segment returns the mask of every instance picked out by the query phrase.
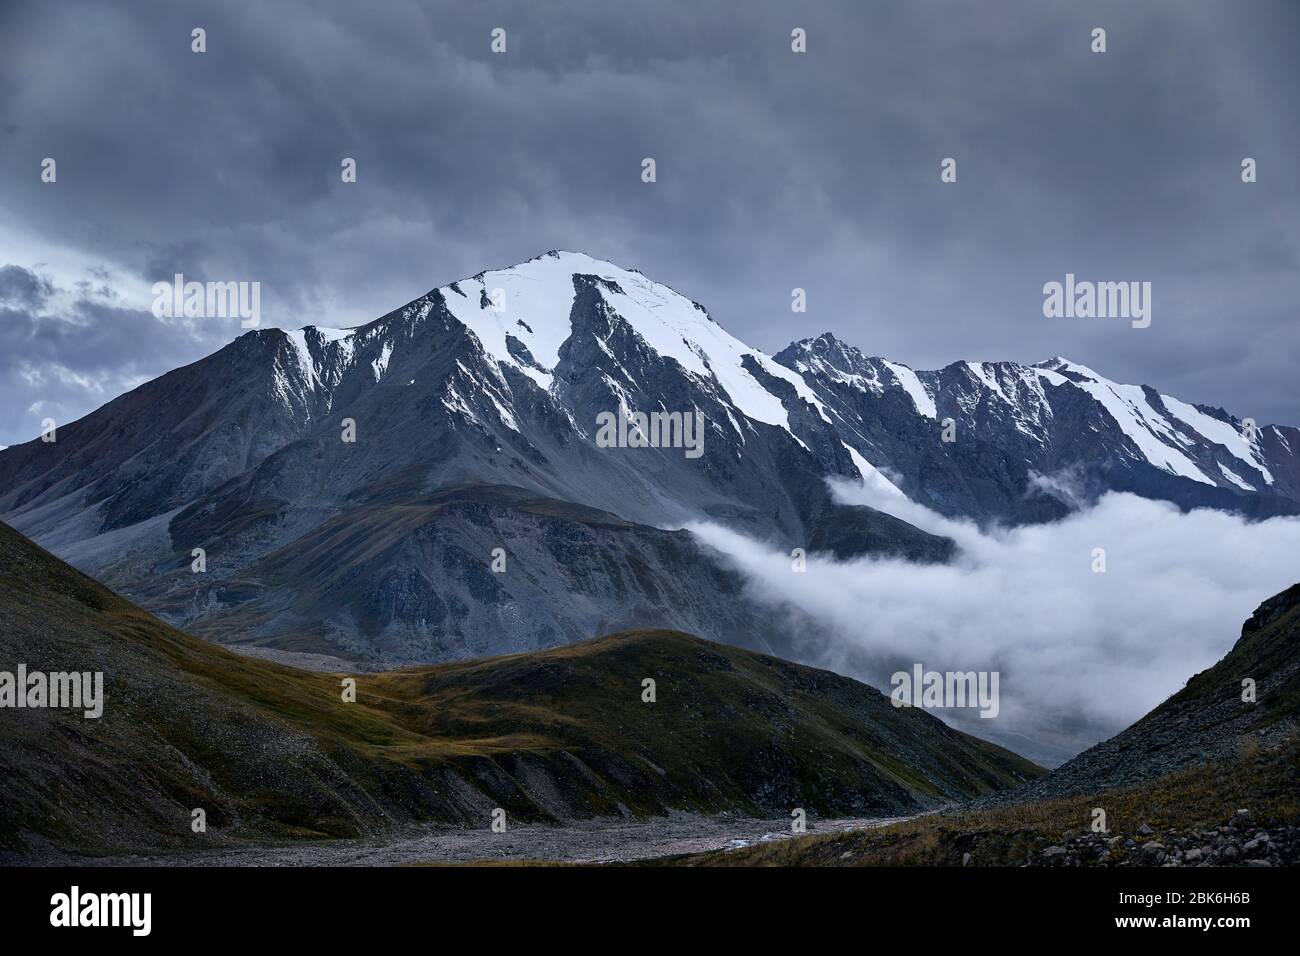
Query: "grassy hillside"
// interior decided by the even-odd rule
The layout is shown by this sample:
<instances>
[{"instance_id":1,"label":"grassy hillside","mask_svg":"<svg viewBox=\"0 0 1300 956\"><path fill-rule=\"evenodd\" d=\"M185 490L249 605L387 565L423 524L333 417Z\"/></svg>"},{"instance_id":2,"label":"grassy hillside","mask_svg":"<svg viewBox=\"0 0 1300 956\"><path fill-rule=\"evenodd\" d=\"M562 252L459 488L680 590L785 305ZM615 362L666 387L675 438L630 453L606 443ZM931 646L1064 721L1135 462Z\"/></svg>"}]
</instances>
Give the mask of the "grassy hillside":
<instances>
[{"instance_id":1,"label":"grassy hillside","mask_svg":"<svg viewBox=\"0 0 1300 956\"><path fill-rule=\"evenodd\" d=\"M1007 795L1005 799L1039 799L1133 785L1211 761L1233 761L1245 746L1271 748L1300 731L1300 585L1296 585L1263 602L1243 626L1239 640L1224 658L1212 667L1191 677L1183 688L1126 730L1082 753L1022 791ZM1255 700L1242 700L1244 679L1254 681Z\"/></svg>"},{"instance_id":2,"label":"grassy hillside","mask_svg":"<svg viewBox=\"0 0 1300 956\"><path fill-rule=\"evenodd\" d=\"M1276 865L1300 863L1300 584L1263 602L1243 627L1240 639L1218 664L1190 678L1185 687L1126 730L1024 786L977 800L975 807L923 817L881 830L829 837L814 837L670 861L692 865L963 865L1021 865L1027 863L1157 864L1168 859L1181 865L1239 863L1251 858ZM1091 832L1095 808L1105 810L1108 834ZM1255 681L1255 700L1242 700L1244 678Z\"/></svg>"},{"instance_id":3,"label":"grassy hillside","mask_svg":"<svg viewBox=\"0 0 1300 956\"><path fill-rule=\"evenodd\" d=\"M951 729L919 710L895 710L881 693L842 677L672 632L633 632L549 651L357 677L358 700L343 702L339 675L315 673L239 656L170 628L0 524L0 669L104 671L106 703L101 720L53 709L0 711L0 847L21 852L52 846L93 853L201 846L237 838L352 836L414 821L435 820L485 826L492 807L504 807L515 821L663 812L674 809L769 814L802 807L814 814L897 814L1010 786L1042 772L1027 760ZM190 832L190 810L206 810L208 834ZM656 680L657 703L641 702L643 678Z\"/></svg>"}]
</instances>

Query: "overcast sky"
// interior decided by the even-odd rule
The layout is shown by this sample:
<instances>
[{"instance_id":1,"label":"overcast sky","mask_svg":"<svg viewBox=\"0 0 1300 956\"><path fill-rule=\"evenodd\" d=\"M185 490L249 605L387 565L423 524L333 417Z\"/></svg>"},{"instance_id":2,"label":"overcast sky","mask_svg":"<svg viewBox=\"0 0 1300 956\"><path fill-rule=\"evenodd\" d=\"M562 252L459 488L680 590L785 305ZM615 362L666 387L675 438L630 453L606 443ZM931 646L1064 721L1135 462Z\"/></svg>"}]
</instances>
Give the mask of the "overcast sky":
<instances>
[{"instance_id":1,"label":"overcast sky","mask_svg":"<svg viewBox=\"0 0 1300 956\"><path fill-rule=\"evenodd\" d=\"M927 368L966 358L1037 361L1059 353L1108 375L1265 421L1299 424L1300 295L1300 5L1290 0L1017 2L598 0L355 3L16 2L0 6L0 445L35 437L42 417L71 420L139 382L210 352L241 332L236 321L162 322L148 314L150 285L179 271L191 279L261 281L264 324L359 325L443 283L557 248L579 250L635 268L703 303L725 328L768 353L826 329L869 352ZM1153 324L1044 318L1042 286L1070 272L1082 279L1151 281ZM341 158L357 159L358 183L340 182ZM1241 183L1242 157L1258 160L1258 183ZM790 312L794 286L807 288L808 313ZM1090 52L1092 28L1107 29L1107 53ZM808 53L790 51L792 28L806 28ZM957 183L939 182L944 157L957 159ZM507 53L490 52L492 28L506 28ZM641 182L641 159L656 158L658 182ZM57 159L57 183L40 182L43 158ZM192 28L207 30L207 53L191 53Z\"/></svg>"}]
</instances>

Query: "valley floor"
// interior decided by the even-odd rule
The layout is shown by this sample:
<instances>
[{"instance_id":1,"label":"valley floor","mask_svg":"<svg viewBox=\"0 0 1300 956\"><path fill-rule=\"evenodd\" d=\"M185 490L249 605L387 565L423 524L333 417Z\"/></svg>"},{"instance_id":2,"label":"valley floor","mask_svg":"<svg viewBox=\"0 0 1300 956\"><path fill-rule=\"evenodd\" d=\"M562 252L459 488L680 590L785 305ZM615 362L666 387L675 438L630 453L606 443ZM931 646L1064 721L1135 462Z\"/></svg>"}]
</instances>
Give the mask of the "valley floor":
<instances>
[{"instance_id":1,"label":"valley floor","mask_svg":"<svg viewBox=\"0 0 1300 956\"><path fill-rule=\"evenodd\" d=\"M49 857L39 862L49 865L144 866L370 866L506 863L583 863L624 862L724 850L789 839L792 835L790 818L771 820L678 814L632 821L601 819L557 826L523 825L509 827L504 833L492 833L487 827L476 829L440 827L424 828L394 839L328 841L155 856L77 857ZM910 818L851 818L809 821L809 834L833 835L890 825Z\"/></svg>"}]
</instances>

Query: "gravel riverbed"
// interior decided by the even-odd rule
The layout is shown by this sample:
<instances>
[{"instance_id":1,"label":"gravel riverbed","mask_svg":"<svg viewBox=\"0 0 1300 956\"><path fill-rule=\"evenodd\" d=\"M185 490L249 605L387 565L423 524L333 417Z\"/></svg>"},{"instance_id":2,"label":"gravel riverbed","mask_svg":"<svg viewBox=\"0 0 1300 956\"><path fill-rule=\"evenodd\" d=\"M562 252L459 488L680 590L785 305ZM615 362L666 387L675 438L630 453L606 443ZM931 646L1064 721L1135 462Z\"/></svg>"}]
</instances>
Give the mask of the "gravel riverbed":
<instances>
[{"instance_id":1,"label":"gravel riverbed","mask_svg":"<svg viewBox=\"0 0 1300 956\"><path fill-rule=\"evenodd\" d=\"M196 854L170 854L163 856L117 856L92 860L76 859L78 865L130 866L385 866L419 864L460 864L491 861L582 863L619 862L737 847L792 837L789 818L767 820L678 814L643 820L592 820L558 826L542 825L510 826L504 833L494 833L486 827L479 829L432 827L381 840L327 841L219 850ZM808 821L808 834L823 834L882 826L907 818L859 818Z\"/></svg>"}]
</instances>

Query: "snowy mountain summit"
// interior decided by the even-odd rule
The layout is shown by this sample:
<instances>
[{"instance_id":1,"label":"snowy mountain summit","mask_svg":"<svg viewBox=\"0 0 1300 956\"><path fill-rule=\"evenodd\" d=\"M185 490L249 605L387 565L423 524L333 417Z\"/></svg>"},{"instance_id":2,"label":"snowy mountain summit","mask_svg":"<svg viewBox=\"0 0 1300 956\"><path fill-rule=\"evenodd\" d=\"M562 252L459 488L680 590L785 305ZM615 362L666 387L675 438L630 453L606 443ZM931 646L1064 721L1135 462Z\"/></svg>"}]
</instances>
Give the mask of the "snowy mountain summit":
<instances>
[{"instance_id":1,"label":"snowy mountain summit","mask_svg":"<svg viewBox=\"0 0 1300 956\"><path fill-rule=\"evenodd\" d=\"M912 430L940 433L944 419L957 423L956 440L989 443L1011 454L1010 472L1022 464L1039 476L1067 472L1093 492L1115 487L1191 504L1286 510L1286 505L1234 502L1236 491L1300 500L1300 481L1295 472L1294 429L1271 425L1255 428L1219 409L1199 407L1143 386L1120 384L1061 357L1036 364L960 362L928 372L865 354L828 334L794 344L772 359L726 332L700 304L634 271L579 253L553 251L506 269L489 271L439 288L396 313L358 330L309 329L287 333L294 344L300 380L284 390L329 392L360 347L376 383L382 379L402 338L391 331L448 316L473 335L486 362L483 382L450 384L443 403L489 429L501 424L520 434L514 401L538 401L525 381L537 387L583 438L592 436L593 417L581 413L596 392L612 407L694 411L697 404L674 410L652 382L671 367L686 395L706 397L719 415L713 424L741 445L759 424L779 427L832 474L894 474L908 495L947 513L1034 521L1040 509L1004 508L943 485L959 476L923 477L934 470L930 445ZM886 397L897 392L909 399L911 414L934 424L908 423L910 450L895 448L889 434L898 410ZM570 366L584 354L602 370L596 382ZM1207 489L1185 489L1169 479L1187 479ZM959 450L938 448L937 454L960 459ZM382 340L379 353L373 356L363 347Z\"/></svg>"},{"instance_id":2,"label":"snowy mountain summit","mask_svg":"<svg viewBox=\"0 0 1300 956\"><path fill-rule=\"evenodd\" d=\"M489 271L439 287L394 315L357 330L307 328L286 333L294 344L301 377L308 386L328 387L338 383L339 370L356 359L357 349L383 338L382 354L368 363L379 382L402 337L389 335L395 327L412 328L436 313L451 317L475 336L482 354L493 366L487 391L495 400L511 390L507 380L522 377L564 403L565 381L556 382L556 370L564 365L566 346L577 349L592 332L584 314L574 312L575 303L599 300L598 310L606 313L610 333L623 336L635 347L679 368L697 384L741 414L728 422L740 434L746 419L790 429L789 418L780 398L762 384L762 377L783 381L805 401L817 405L816 397L800 376L732 336L711 319L703 306L638 273L580 253L553 251L506 269ZM589 342L626 372L605 335L596 334ZM517 430L510 407L500 401L495 408L500 421ZM611 375L607 383L618 397L625 397L619 375ZM574 420L574 426L585 434L592 423ZM462 396L452 395L449 400L462 406ZM280 330L266 330L263 334L280 335Z\"/></svg>"},{"instance_id":3,"label":"snowy mountain summit","mask_svg":"<svg viewBox=\"0 0 1300 956\"><path fill-rule=\"evenodd\" d=\"M60 430L58 444L36 441L0 451L0 518L155 610L193 629L281 646L389 660L427 660L552 645L626 624L673 626L709 637L767 648L772 623L756 619L736 580L677 527L708 519L788 549L945 561L953 545L880 511L837 503L827 479L869 479L944 514L1012 524L1056 519L1090 496L1113 490L1261 516L1300 512L1300 432L1291 426L1259 425L1140 386L1117 383L1061 357L1037 364L961 361L930 372L867 354L827 333L767 356L728 333L697 303L640 273L579 253L555 252L441 286L359 328L257 329L193 365L160 376ZM702 423L689 454L667 442L598 441L599 424L616 413ZM197 590L189 556L196 547L209 557ZM483 555L505 554L502 570L487 570Z\"/></svg>"}]
</instances>

